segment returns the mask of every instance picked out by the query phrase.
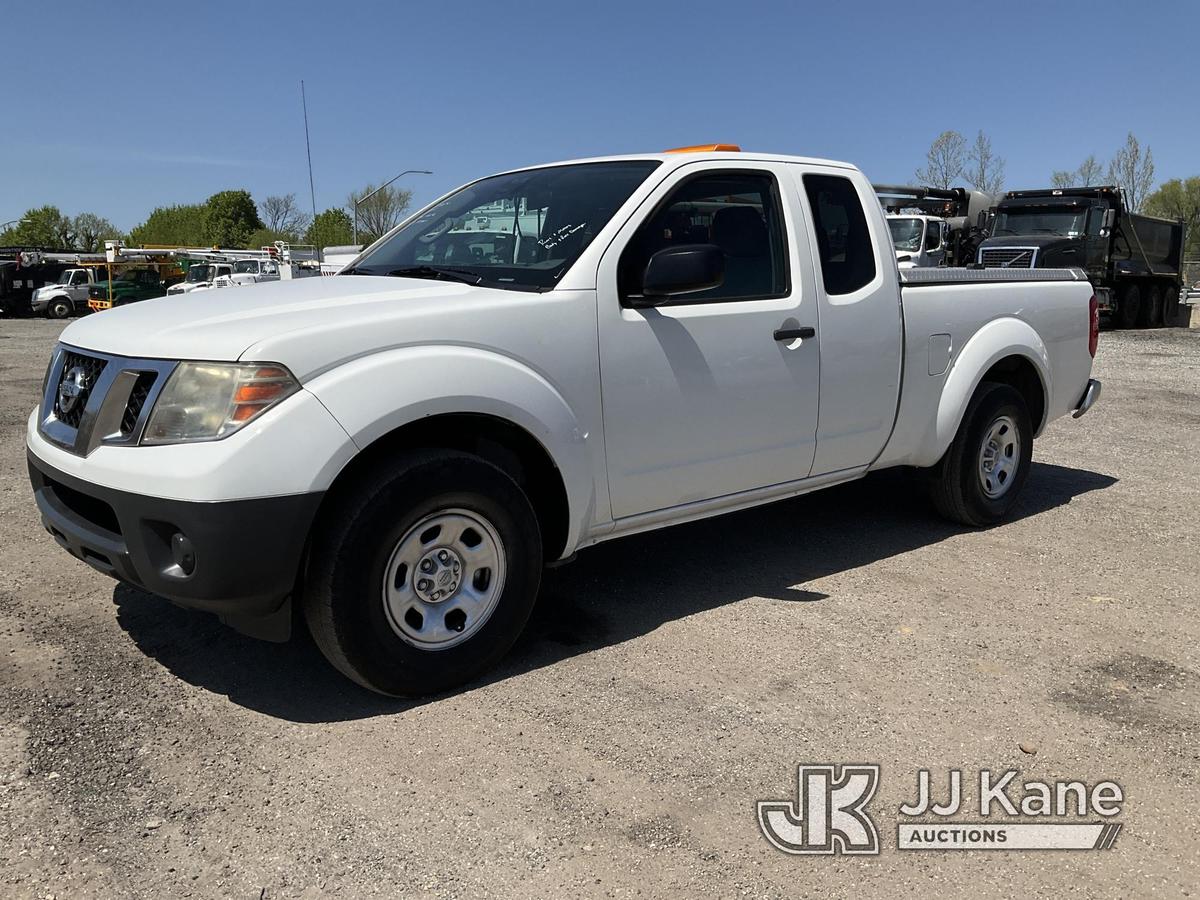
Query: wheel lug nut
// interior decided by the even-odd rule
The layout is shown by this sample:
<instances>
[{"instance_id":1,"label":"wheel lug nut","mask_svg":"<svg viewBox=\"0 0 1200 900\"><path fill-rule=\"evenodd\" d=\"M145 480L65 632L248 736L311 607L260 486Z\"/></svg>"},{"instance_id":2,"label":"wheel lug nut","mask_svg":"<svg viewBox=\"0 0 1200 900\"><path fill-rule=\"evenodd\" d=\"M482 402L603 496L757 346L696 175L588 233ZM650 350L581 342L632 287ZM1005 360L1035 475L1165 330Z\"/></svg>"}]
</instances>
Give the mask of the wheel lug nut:
<instances>
[{"instance_id":1,"label":"wheel lug nut","mask_svg":"<svg viewBox=\"0 0 1200 900\"><path fill-rule=\"evenodd\" d=\"M419 590L426 591L432 586L430 581L426 579L419 579L417 586Z\"/></svg>"},{"instance_id":2,"label":"wheel lug nut","mask_svg":"<svg viewBox=\"0 0 1200 900\"><path fill-rule=\"evenodd\" d=\"M429 573L433 571L435 567L433 560L429 559L424 559L421 564L421 570L424 572Z\"/></svg>"},{"instance_id":3,"label":"wheel lug nut","mask_svg":"<svg viewBox=\"0 0 1200 900\"><path fill-rule=\"evenodd\" d=\"M444 550L438 553L438 559L443 563L447 563L449 560L449 554Z\"/></svg>"}]
</instances>

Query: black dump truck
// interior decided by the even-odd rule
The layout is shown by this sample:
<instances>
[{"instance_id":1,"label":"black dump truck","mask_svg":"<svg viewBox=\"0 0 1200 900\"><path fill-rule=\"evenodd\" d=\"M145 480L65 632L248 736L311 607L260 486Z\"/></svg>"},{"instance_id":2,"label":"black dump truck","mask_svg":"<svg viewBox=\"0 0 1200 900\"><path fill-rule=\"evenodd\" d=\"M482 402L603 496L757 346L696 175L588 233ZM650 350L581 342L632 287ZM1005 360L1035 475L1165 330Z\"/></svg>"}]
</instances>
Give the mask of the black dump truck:
<instances>
[{"instance_id":1,"label":"black dump truck","mask_svg":"<svg viewBox=\"0 0 1200 900\"><path fill-rule=\"evenodd\" d=\"M39 288L54 284L59 275L68 265L60 261L48 260L43 248L23 246L0 247L0 315L13 316L30 315L33 293Z\"/></svg>"},{"instance_id":2,"label":"black dump truck","mask_svg":"<svg viewBox=\"0 0 1200 900\"><path fill-rule=\"evenodd\" d=\"M976 263L989 268L1083 268L1095 289L1101 313L1109 317L1110 322L1124 328L1170 324L1176 315L1181 285L1181 268L1184 239L1182 223L1135 214L1127 209L1122 192L1114 186L1014 191L1006 193L994 210L989 237L978 246Z\"/></svg>"}]
</instances>

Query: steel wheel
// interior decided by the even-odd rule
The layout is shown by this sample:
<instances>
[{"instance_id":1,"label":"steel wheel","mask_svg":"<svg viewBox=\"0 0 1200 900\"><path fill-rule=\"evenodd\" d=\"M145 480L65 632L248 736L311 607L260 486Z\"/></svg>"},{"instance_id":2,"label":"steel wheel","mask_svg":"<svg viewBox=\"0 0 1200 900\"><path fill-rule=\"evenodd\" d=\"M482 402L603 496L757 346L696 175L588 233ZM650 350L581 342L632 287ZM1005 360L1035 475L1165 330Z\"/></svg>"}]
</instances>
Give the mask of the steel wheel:
<instances>
[{"instance_id":1,"label":"steel wheel","mask_svg":"<svg viewBox=\"0 0 1200 900\"><path fill-rule=\"evenodd\" d=\"M1014 482L1014 476L1020 463L1021 455L1020 437L1016 424L1011 417L1005 415L997 418L989 426L980 450L978 464L978 474L983 492L989 499L996 499L1004 495Z\"/></svg>"},{"instance_id":2,"label":"steel wheel","mask_svg":"<svg viewBox=\"0 0 1200 900\"><path fill-rule=\"evenodd\" d=\"M468 640L491 617L503 590L505 578L505 553L502 540L493 524L476 512L457 508L438 511L420 520L398 542L385 569L382 598L390 626L403 641L424 650L443 650Z\"/></svg>"}]
</instances>

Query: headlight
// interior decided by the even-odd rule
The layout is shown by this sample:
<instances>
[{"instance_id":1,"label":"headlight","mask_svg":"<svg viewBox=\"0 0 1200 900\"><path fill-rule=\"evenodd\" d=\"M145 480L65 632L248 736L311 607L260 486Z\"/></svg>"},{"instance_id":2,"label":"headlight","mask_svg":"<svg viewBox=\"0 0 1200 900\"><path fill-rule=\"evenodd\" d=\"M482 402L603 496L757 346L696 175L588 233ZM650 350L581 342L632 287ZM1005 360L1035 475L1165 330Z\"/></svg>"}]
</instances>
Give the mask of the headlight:
<instances>
[{"instance_id":1,"label":"headlight","mask_svg":"<svg viewBox=\"0 0 1200 900\"><path fill-rule=\"evenodd\" d=\"M299 389L299 385L287 369L277 364L232 364L183 362L176 367L155 403L142 439L142 444L160 444L221 439L234 432Z\"/></svg>"}]
</instances>

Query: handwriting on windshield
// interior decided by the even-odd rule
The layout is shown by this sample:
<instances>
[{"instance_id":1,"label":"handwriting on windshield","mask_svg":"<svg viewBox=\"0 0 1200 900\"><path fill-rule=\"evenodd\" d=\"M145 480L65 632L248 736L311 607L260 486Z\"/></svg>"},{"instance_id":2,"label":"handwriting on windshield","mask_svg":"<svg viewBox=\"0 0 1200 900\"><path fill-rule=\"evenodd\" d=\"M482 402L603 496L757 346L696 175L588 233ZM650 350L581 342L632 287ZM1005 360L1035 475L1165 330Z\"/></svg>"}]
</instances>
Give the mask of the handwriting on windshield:
<instances>
[{"instance_id":1,"label":"handwriting on windshield","mask_svg":"<svg viewBox=\"0 0 1200 900\"><path fill-rule=\"evenodd\" d=\"M585 227L586 223L580 223L573 225L563 226L543 237L538 239L538 244L547 250L552 249L563 242L566 238L577 232Z\"/></svg>"}]
</instances>

